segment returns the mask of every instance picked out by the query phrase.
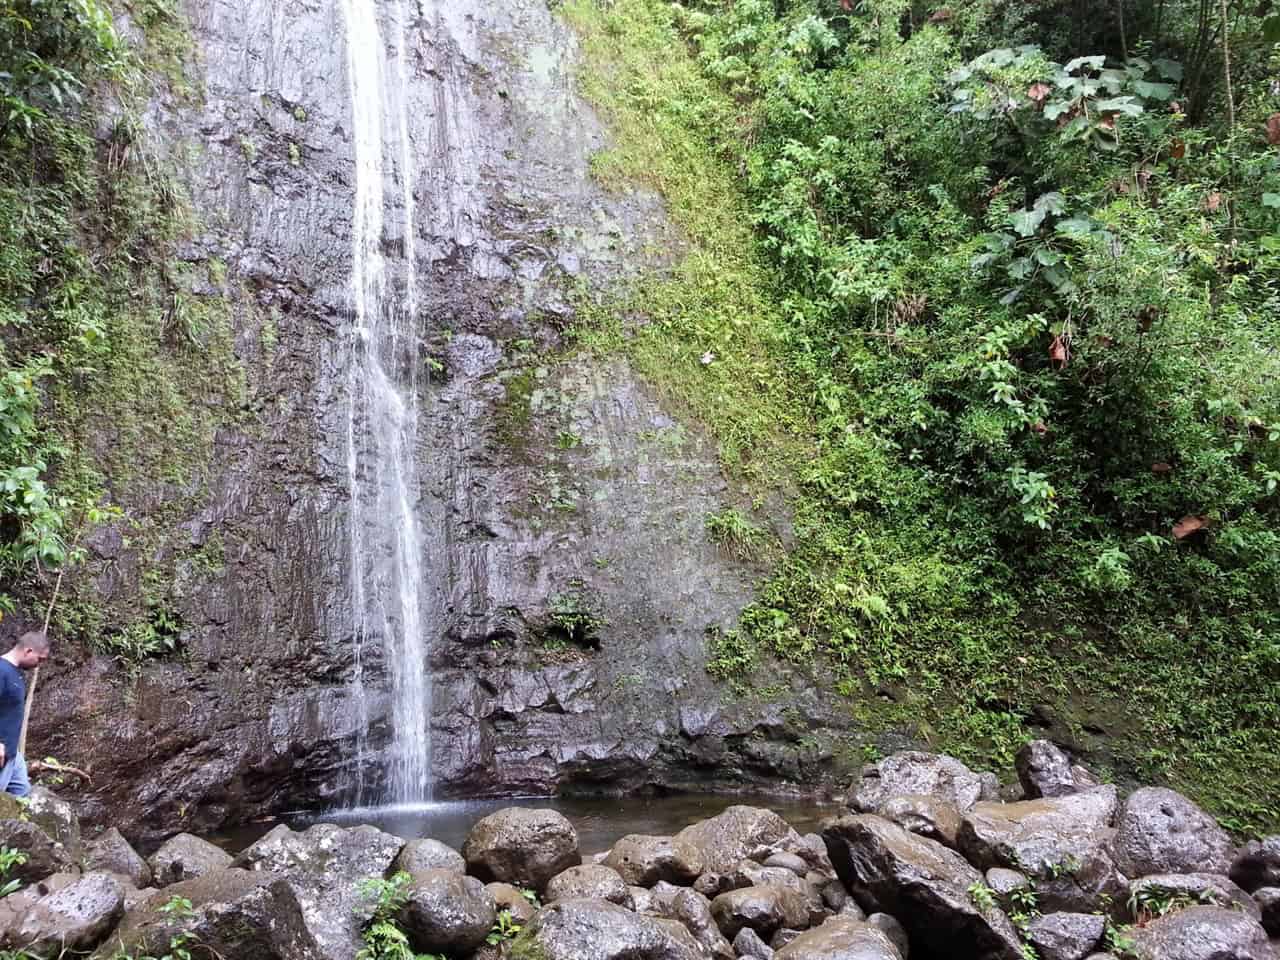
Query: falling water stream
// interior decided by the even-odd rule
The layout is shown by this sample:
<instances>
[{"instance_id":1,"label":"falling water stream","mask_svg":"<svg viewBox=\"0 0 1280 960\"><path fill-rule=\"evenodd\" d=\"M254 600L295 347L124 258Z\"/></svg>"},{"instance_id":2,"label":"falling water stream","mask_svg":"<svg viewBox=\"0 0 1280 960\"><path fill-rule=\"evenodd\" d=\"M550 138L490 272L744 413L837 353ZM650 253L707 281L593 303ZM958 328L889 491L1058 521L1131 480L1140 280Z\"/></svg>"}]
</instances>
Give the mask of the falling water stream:
<instances>
[{"instance_id":1,"label":"falling water stream","mask_svg":"<svg viewBox=\"0 0 1280 960\"><path fill-rule=\"evenodd\" d=\"M431 799L430 690L422 596L422 539L415 507L418 492L415 450L418 426L418 356L414 185L407 102L409 75L405 2L381 4L392 24L390 50L384 43L375 0L340 0L346 28L356 183L352 223L351 318L347 449L350 501L351 583L354 618L354 694L359 712L355 791L357 803L421 804ZM368 645L382 644L390 683L392 731L386 755L386 789L375 797L366 776L368 712L364 671ZM400 232L402 256L388 264L385 228ZM391 211L399 222L387 223Z\"/></svg>"}]
</instances>

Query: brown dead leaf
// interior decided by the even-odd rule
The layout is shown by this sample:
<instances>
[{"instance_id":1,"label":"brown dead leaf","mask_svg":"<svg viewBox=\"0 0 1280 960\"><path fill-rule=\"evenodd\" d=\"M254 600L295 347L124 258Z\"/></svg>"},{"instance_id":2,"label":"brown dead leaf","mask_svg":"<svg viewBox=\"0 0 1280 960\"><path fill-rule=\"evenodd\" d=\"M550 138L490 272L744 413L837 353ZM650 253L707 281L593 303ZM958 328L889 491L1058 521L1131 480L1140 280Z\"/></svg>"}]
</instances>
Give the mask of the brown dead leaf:
<instances>
[{"instance_id":1,"label":"brown dead leaf","mask_svg":"<svg viewBox=\"0 0 1280 960\"><path fill-rule=\"evenodd\" d=\"M1027 97L1041 107L1051 91L1051 87L1043 83L1035 83L1027 90Z\"/></svg>"},{"instance_id":2,"label":"brown dead leaf","mask_svg":"<svg viewBox=\"0 0 1280 960\"><path fill-rule=\"evenodd\" d=\"M1065 368L1069 361L1069 348L1067 343L1062 334L1054 337L1049 350L1049 357L1052 363L1057 369L1061 369Z\"/></svg>"},{"instance_id":3,"label":"brown dead leaf","mask_svg":"<svg viewBox=\"0 0 1280 960\"><path fill-rule=\"evenodd\" d=\"M1116 128L1117 118L1117 114L1113 113L1107 113L1098 122L1098 126L1104 129L1113 130Z\"/></svg>"},{"instance_id":4,"label":"brown dead leaf","mask_svg":"<svg viewBox=\"0 0 1280 960\"><path fill-rule=\"evenodd\" d=\"M1280 112L1272 114L1268 119L1265 124L1267 140L1270 145L1280 145Z\"/></svg>"},{"instance_id":5,"label":"brown dead leaf","mask_svg":"<svg viewBox=\"0 0 1280 960\"><path fill-rule=\"evenodd\" d=\"M1208 212L1217 212L1221 207L1223 200L1223 196L1219 191L1214 191L1206 196L1203 205L1204 209Z\"/></svg>"},{"instance_id":6,"label":"brown dead leaf","mask_svg":"<svg viewBox=\"0 0 1280 960\"><path fill-rule=\"evenodd\" d=\"M1048 426L1042 421L1038 421L1031 425L1030 429L1039 436L1045 436L1048 432Z\"/></svg>"},{"instance_id":7,"label":"brown dead leaf","mask_svg":"<svg viewBox=\"0 0 1280 960\"><path fill-rule=\"evenodd\" d=\"M1159 315L1159 309L1153 305L1148 305L1139 312L1137 318L1137 328L1140 333L1145 333L1149 332Z\"/></svg>"},{"instance_id":8,"label":"brown dead leaf","mask_svg":"<svg viewBox=\"0 0 1280 960\"><path fill-rule=\"evenodd\" d=\"M1185 539L1204 530L1209 524L1209 517L1193 515L1187 515L1174 525L1172 532L1175 539L1180 540Z\"/></svg>"},{"instance_id":9,"label":"brown dead leaf","mask_svg":"<svg viewBox=\"0 0 1280 960\"><path fill-rule=\"evenodd\" d=\"M1186 151L1186 145L1184 141L1175 139L1171 144L1170 149L1170 156L1174 159L1181 159L1185 157Z\"/></svg>"},{"instance_id":10,"label":"brown dead leaf","mask_svg":"<svg viewBox=\"0 0 1280 960\"><path fill-rule=\"evenodd\" d=\"M1173 468L1168 462L1156 462L1151 465L1151 472L1157 475L1162 475L1170 473Z\"/></svg>"},{"instance_id":11,"label":"brown dead leaf","mask_svg":"<svg viewBox=\"0 0 1280 960\"><path fill-rule=\"evenodd\" d=\"M943 7L934 12L929 18L928 23L940 23L950 20L952 16L952 12L949 8Z\"/></svg>"}]
</instances>

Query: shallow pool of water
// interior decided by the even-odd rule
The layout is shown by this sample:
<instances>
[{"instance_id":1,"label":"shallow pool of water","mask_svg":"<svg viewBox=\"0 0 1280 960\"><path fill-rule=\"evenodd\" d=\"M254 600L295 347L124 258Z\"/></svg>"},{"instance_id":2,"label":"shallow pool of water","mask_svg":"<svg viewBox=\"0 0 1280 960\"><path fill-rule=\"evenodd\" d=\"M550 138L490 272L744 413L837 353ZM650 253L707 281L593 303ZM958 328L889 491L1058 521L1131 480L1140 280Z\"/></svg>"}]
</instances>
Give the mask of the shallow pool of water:
<instances>
[{"instance_id":1,"label":"shallow pool of water","mask_svg":"<svg viewBox=\"0 0 1280 960\"><path fill-rule=\"evenodd\" d=\"M678 794L659 797L595 797L513 798L452 801L405 807L384 807L290 815L268 822L248 825L210 839L232 852L239 852L282 821L298 831L316 823L331 822L346 825L369 824L406 839L430 836L459 850L473 824L491 812L511 806L555 809L567 817L578 831L581 851L585 856L609 849L617 839L628 834L670 835L698 820L709 818L738 803L773 809L801 833L813 832L824 818L843 812L839 807L810 800L753 795Z\"/></svg>"}]
</instances>

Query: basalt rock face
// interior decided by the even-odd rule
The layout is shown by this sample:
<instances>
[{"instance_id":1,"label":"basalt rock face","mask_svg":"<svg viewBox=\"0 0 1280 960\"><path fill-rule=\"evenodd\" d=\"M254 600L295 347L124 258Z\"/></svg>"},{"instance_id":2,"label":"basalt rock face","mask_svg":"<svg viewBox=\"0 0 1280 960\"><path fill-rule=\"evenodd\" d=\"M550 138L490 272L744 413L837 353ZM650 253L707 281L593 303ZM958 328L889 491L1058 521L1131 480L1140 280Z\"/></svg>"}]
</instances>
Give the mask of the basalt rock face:
<instances>
[{"instance_id":1,"label":"basalt rock face","mask_svg":"<svg viewBox=\"0 0 1280 960\"><path fill-rule=\"evenodd\" d=\"M600 289L630 272L661 268L683 249L654 195L608 195L590 179L588 158L607 144L603 126L573 92L574 40L542 0L379 2L384 37L406 36L405 116L415 160L416 244L405 244L406 211L389 188L383 244L392 293L403 292L405 250L415 248L422 380L418 467L434 698L432 733L439 796L545 792L577 784L621 790L641 785L824 779L835 763L832 734L844 725L807 682L766 709L726 706L704 669L706 628L733 624L758 573L722 555L707 539L702 518L732 502L709 439L665 413L653 393L620 361L554 359L578 280ZM204 278L184 295L218 301L227 313L243 393L212 437L209 456L188 485L151 481L110 491L151 533L144 548L123 523L92 532L80 589L107 605L140 591L144 565L157 557L175 562L174 611L182 624L183 661L149 665L130 683L114 661L65 646L49 668L33 733L35 751L94 767L93 792L84 812L146 844L177 828L200 832L272 811L348 800L359 775L375 797L389 734L388 676L378 636L364 644L361 698L354 688L346 427L354 163L345 33L339 0L186 0L193 49L182 83L165 83L144 117L146 146L179 174L199 225L177 248L178 265ZM564 606L591 611L592 630L564 629ZM123 18L120 29L136 39L141 28Z\"/></svg>"}]
</instances>

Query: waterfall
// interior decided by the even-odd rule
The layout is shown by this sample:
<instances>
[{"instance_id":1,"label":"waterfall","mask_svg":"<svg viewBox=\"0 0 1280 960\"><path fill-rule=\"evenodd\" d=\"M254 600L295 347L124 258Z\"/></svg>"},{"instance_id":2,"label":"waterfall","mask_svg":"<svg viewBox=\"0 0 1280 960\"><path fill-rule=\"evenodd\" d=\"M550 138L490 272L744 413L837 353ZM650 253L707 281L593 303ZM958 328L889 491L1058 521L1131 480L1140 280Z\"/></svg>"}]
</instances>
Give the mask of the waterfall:
<instances>
[{"instance_id":1,"label":"waterfall","mask_svg":"<svg viewBox=\"0 0 1280 960\"><path fill-rule=\"evenodd\" d=\"M395 11L394 41L389 59L379 27L376 0L340 0L346 27L356 185L352 220L351 321L349 337L347 449L350 501L351 595L354 618L353 692L360 714L355 791L359 805L379 799L402 805L431 800L430 690L422 596L422 542L415 504L419 492L415 452L418 424L418 361L415 212L407 98L409 72L404 4ZM381 641L390 683L392 733L386 756L387 796L370 798L365 780L367 712L364 671L365 644ZM388 265L383 236L389 198L400 216L403 257Z\"/></svg>"}]
</instances>

